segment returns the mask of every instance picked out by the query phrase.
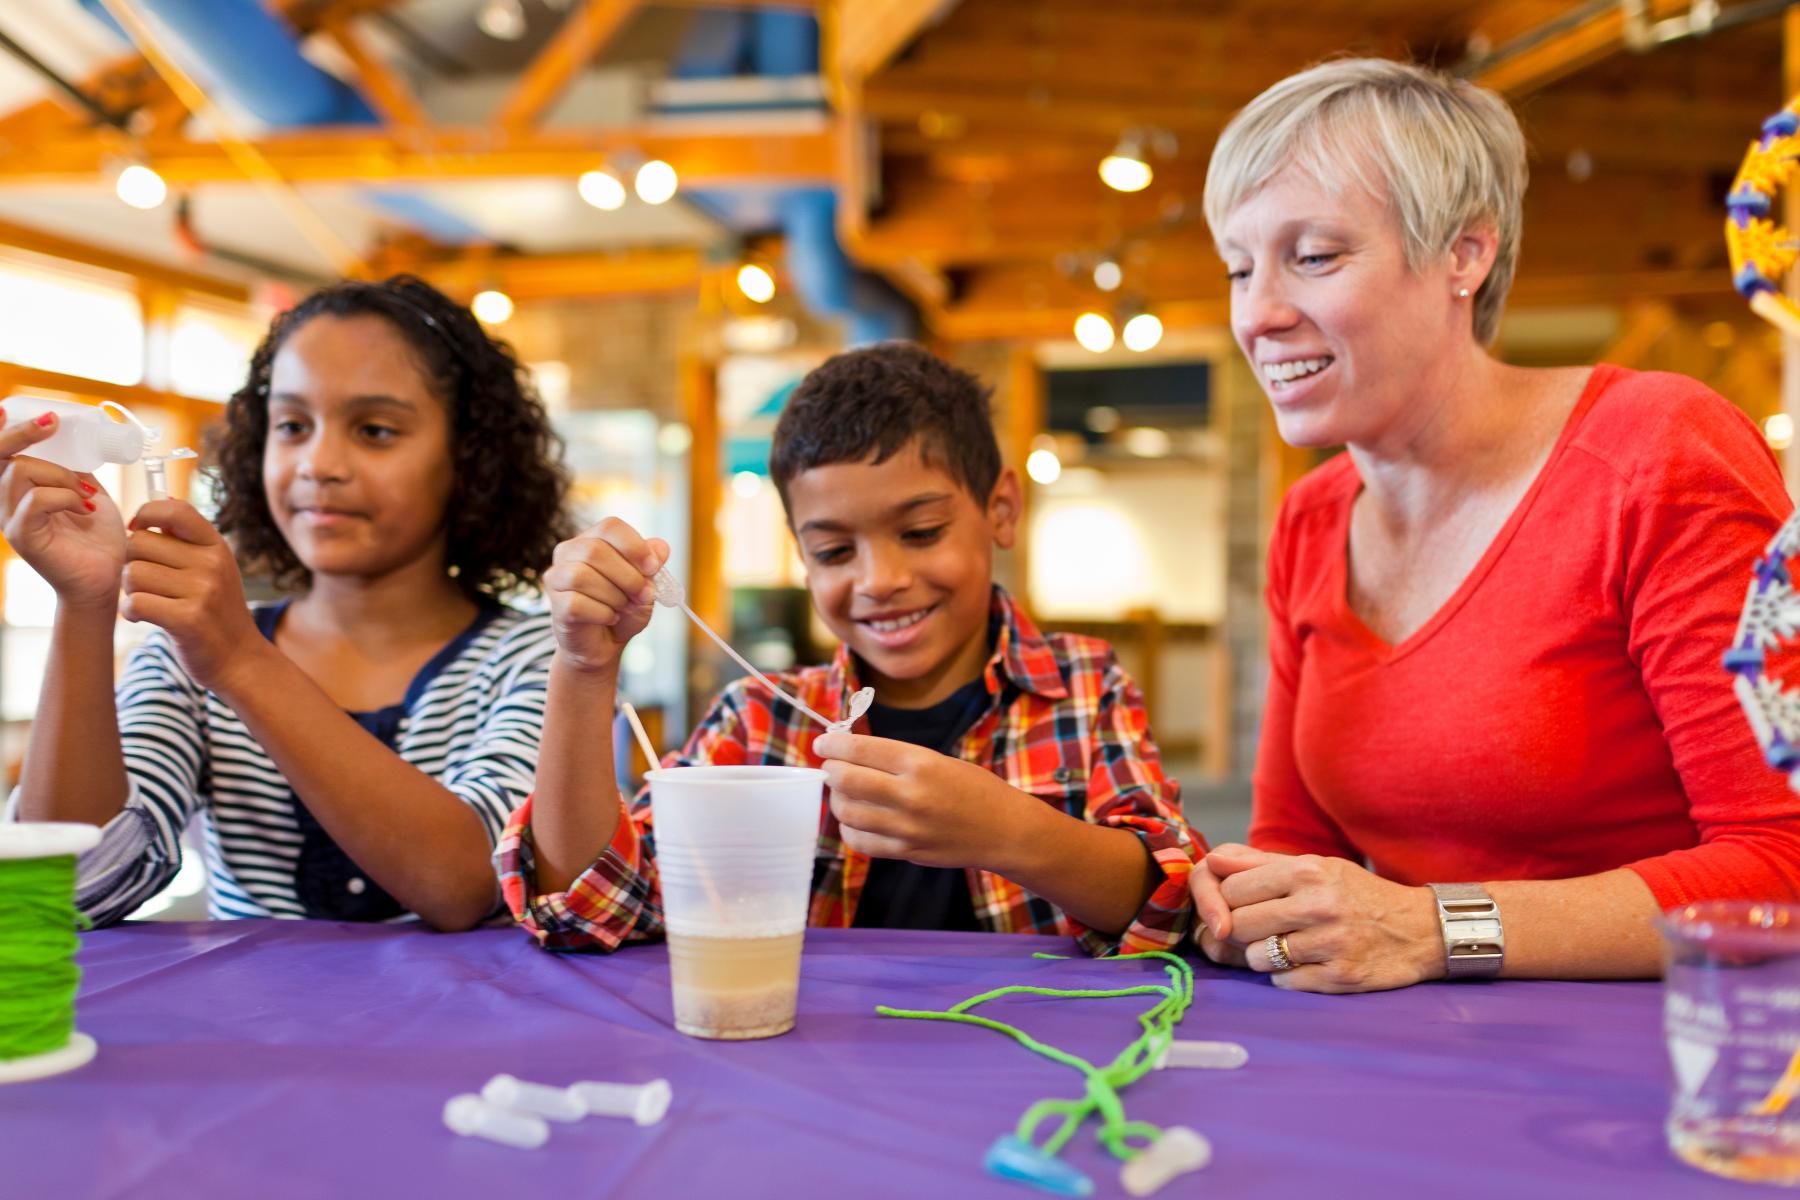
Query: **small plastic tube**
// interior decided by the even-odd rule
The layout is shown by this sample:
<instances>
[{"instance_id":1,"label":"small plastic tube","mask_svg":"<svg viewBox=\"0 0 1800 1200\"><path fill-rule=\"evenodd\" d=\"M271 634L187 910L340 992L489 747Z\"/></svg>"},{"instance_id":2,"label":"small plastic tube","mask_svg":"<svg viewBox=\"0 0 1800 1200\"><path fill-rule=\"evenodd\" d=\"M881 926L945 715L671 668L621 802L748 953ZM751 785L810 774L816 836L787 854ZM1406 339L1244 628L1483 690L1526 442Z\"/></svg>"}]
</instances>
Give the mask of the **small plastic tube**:
<instances>
[{"instance_id":1,"label":"small plastic tube","mask_svg":"<svg viewBox=\"0 0 1800 1200\"><path fill-rule=\"evenodd\" d=\"M632 1119L639 1127L657 1124L666 1113L672 1100L672 1088L666 1079L656 1079L642 1085L589 1081L580 1081L568 1087L568 1094L582 1109L585 1114Z\"/></svg>"},{"instance_id":2,"label":"small plastic tube","mask_svg":"<svg viewBox=\"0 0 1800 1200\"><path fill-rule=\"evenodd\" d=\"M573 1122L585 1116L586 1112L580 1101L571 1095L567 1089L526 1082L507 1074L500 1074L489 1080L482 1090L481 1098L490 1103L508 1109L562 1122Z\"/></svg>"},{"instance_id":3,"label":"small plastic tube","mask_svg":"<svg viewBox=\"0 0 1800 1200\"><path fill-rule=\"evenodd\" d=\"M992 1144L984 1157L984 1167L991 1174L999 1178L1025 1183L1055 1195L1070 1197L1085 1197L1091 1195L1094 1189L1090 1178L1069 1164L1012 1135L1003 1135Z\"/></svg>"},{"instance_id":4,"label":"small plastic tube","mask_svg":"<svg viewBox=\"0 0 1800 1200\"><path fill-rule=\"evenodd\" d=\"M445 1104L442 1118L447 1127L459 1135L478 1137L523 1149L534 1149L544 1144L549 1135L548 1125L542 1118L526 1113L513 1111L489 1102L474 1094L465 1093L454 1097Z\"/></svg>"},{"instance_id":5,"label":"small plastic tube","mask_svg":"<svg viewBox=\"0 0 1800 1200\"><path fill-rule=\"evenodd\" d=\"M1178 1177L1201 1169L1211 1161L1212 1147L1205 1137L1186 1127L1174 1126L1165 1129L1159 1139L1123 1165L1120 1172L1120 1182L1123 1189L1134 1197L1150 1196Z\"/></svg>"},{"instance_id":6,"label":"small plastic tube","mask_svg":"<svg viewBox=\"0 0 1800 1200\"><path fill-rule=\"evenodd\" d=\"M1153 1064L1155 1068L1236 1069L1245 1065L1248 1059L1247 1049L1237 1043L1216 1041L1192 1041L1174 1040L1158 1055Z\"/></svg>"}]
</instances>

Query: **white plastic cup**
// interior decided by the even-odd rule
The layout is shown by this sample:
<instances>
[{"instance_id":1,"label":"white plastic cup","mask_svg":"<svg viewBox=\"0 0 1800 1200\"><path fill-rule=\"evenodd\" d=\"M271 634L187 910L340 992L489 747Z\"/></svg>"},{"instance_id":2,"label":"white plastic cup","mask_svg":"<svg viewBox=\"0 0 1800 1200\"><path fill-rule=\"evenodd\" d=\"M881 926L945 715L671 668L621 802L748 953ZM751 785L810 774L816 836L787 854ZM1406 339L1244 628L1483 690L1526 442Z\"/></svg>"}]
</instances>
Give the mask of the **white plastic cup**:
<instances>
[{"instance_id":1,"label":"white plastic cup","mask_svg":"<svg viewBox=\"0 0 1800 1200\"><path fill-rule=\"evenodd\" d=\"M794 1026L800 960L826 777L819 769L772 766L701 766L652 770L645 775L650 784L654 842L670 956L674 1021L678 1031L700 1038L743 1040L779 1035Z\"/></svg>"}]
</instances>

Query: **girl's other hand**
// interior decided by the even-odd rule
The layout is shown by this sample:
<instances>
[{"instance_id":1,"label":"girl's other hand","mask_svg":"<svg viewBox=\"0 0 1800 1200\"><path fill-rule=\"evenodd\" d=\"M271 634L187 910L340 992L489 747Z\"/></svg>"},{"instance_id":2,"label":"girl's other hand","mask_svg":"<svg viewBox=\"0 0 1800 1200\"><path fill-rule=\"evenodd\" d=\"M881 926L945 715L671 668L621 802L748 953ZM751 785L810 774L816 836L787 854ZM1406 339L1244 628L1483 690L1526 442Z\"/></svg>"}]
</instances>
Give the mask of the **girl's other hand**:
<instances>
[{"instance_id":1,"label":"girl's other hand","mask_svg":"<svg viewBox=\"0 0 1800 1200\"><path fill-rule=\"evenodd\" d=\"M669 548L661 539L645 539L623 521L609 517L556 548L552 565L543 578L553 617L558 657L574 668L593 671L613 669L626 643L648 624L655 607L653 577L668 560Z\"/></svg>"},{"instance_id":2,"label":"girl's other hand","mask_svg":"<svg viewBox=\"0 0 1800 1200\"><path fill-rule=\"evenodd\" d=\"M272 645L259 634L245 599L240 571L230 546L200 513L184 501L163 498L143 505L131 521L123 579L125 599L120 612L129 619L158 625L172 635L179 660L198 684L229 699L234 693L233 669L254 663L257 652Z\"/></svg>"},{"instance_id":3,"label":"girl's other hand","mask_svg":"<svg viewBox=\"0 0 1800 1200\"><path fill-rule=\"evenodd\" d=\"M126 559L125 531L119 511L94 478L25 454L32 446L52 436L58 427L53 414L46 422L19 422L0 429L0 503L4 503L3 532L12 549L54 588L61 603L75 606L110 609L117 604L121 573Z\"/></svg>"}]
</instances>

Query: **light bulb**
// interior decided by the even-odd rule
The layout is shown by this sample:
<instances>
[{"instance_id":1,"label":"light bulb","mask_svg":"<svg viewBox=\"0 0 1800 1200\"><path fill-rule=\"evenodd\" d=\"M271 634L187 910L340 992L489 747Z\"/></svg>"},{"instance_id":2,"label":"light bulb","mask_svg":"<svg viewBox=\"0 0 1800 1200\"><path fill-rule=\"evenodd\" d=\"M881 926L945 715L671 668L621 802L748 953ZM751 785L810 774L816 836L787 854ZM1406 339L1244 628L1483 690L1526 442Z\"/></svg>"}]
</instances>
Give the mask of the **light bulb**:
<instances>
[{"instance_id":1,"label":"light bulb","mask_svg":"<svg viewBox=\"0 0 1800 1200\"><path fill-rule=\"evenodd\" d=\"M1103 291L1113 291L1120 287L1122 282L1122 269L1117 261L1110 259L1103 259L1095 267L1092 275L1094 286Z\"/></svg>"},{"instance_id":2,"label":"light bulb","mask_svg":"<svg viewBox=\"0 0 1800 1200\"><path fill-rule=\"evenodd\" d=\"M1147 351L1159 343L1163 335L1163 324L1155 315L1146 312L1138 314L1127 321L1122 331L1121 338L1126 348L1137 353Z\"/></svg>"},{"instance_id":3,"label":"light bulb","mask_svg":"<svg viewBox=\"0 0 1800 1200\"><path fill-rule=\"evenodd\" d=\"M510 297L502 291L490 289L478 292L471 302L471 309L475 316L486 325L496 325L504 323L513 315L515 305Z\"/></svg>"},{"instance_id":4,"label":"light bulb","mask_svg":"<svg viewBox=\"0 0 1800 1200\"><path fill-rule=\"evenodd\" d=\"M606 211L615 211L622 207L628 197L624 184L610 170L598 169L583 173L578 180L578 193L583 201L598 209Z\"/></svg>"},{"instance_id":5,"label":"light bulb","mask_svg":"<svg viewBox=\"0 0 1800 1200\"><path fill-rule=\"evenodd\" d=\"M1103 314L1089 312L1081 315L1075 323L1074 330L1076 339L1081 346L1094 353L1101 353L1110 349L1114 343L1115 333L1112 323Z\"/></svg>"},{"instance_id":6,"label":"light bulb","mask_svg":"<svg viewBox=\"0 0 1800 1200\"><path fill-rule=\"evenodd\" d=\"M1129 193L1141 191L1153 181L1153 171L1149 164L1137 155L1137 151L1126 151L1122 149L1104 158L1099 165L1099 174L1105 184L1117 191Z\"/></svg>"},{"instance_id":7,"label":"light bulb","mask_svg":"<svg viewBox=\"0 0 1800 1200\"><path fill-rule=\"evenodd\" d=\"M737 284L741 292L752 301L759 304L766 303L774 297L776 290L775 280L769 271L760 265L746 264L737 272Z\"/></svg>"},{"instance_id":8,"label":"light bulb","mask_svg":"<svg viewBox=\"0 0 1800 1200\"><path fill-rule=\"evenodd\" d=\"M675 195L678 188L678 179L674 168L662 160L652 160L642 165L637 171L634 182L635 189L641 200L653 205L664 203Z\"/></svg>"},{"instance_id":9,"label":"light bulb","mask_svg":"<svg viewBox=\"0 0 1800 1200\"><path fill-rule=\"evenodd\" d=\"M129 206L142 210L149 210L158 207L166 199L168 188L161 176L150 167L139 164L133 164L123 168L115 183L117 197Z\"/></svg>"},{"instance_id":10,"label":"light bulb","mask_svg":"<svg viewBox=\"0 0 1800 1200\"><path fill-rule=\"evenodd\" d=\"M501 41L514 41L523 37L526 32L526 17L521 0L488 0L477 13L476 22L478 28L489 36Z\"/></svg>"},{"instance_id":11,"label":"light bulb","mask_svg":"<svg viewBox=\"0 0 1800 1200\"><path fill-rule=\"evenodd\" d=\"M1027 458L1026 468L1028 476L1035 482L1042 485L1054 484L1062 474L1062 466L1059 458L1054 450L1045 448L1032 451Z\"/></svg>"}]
</instances>

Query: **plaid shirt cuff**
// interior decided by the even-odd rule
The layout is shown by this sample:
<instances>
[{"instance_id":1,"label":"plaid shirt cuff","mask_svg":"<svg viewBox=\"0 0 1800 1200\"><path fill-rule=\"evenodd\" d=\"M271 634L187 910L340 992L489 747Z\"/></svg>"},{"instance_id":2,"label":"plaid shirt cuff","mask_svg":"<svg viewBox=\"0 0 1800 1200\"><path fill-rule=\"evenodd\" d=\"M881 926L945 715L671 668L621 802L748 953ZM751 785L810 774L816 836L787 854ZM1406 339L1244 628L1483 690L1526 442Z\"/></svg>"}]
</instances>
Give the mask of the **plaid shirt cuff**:
<instances>
[{"instance_id":1,"label":"plaid shirt cuff","mask_svg":"<svg viewBox=\"0 0 1800 1200\"><path fill-rule=\"evenodd\" d=\"M514 920L545 949L611 951L627 941L645 939L661 932L660 908L654 901L655 882L642 870L643 858L638 830L622 804L615 836L601 855L562 892L538 893L535 889L535 856L530 835L531 797L511 814L494 855L503 895Z\"/></svg>"},{"instance_id":2,"label":"plaid shirt cuff","mask_svg":"<svg viewBox=\"0 0 1800 1200\"><path fill-rule=\"evenodd\" d=\"M1129 927L1122 934L1111 936L1083 928L1076 936L1077 943L1088 955L1099 957L1156 950L1176 952L1189 934L1194 912L1188 880L1196 860L1196 847L1182 823L1130 817L1108 824L1129 830L1140 838L1163 876Z\"/></svg>"}]
</instances>

